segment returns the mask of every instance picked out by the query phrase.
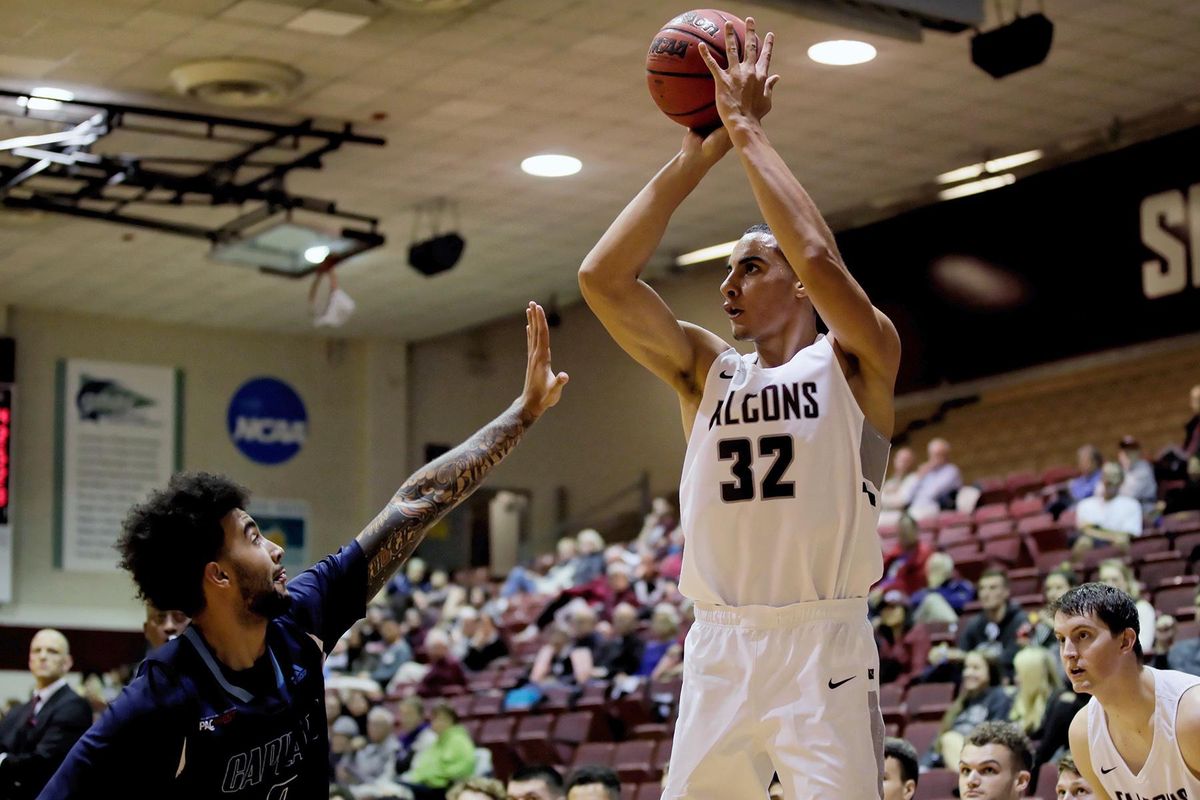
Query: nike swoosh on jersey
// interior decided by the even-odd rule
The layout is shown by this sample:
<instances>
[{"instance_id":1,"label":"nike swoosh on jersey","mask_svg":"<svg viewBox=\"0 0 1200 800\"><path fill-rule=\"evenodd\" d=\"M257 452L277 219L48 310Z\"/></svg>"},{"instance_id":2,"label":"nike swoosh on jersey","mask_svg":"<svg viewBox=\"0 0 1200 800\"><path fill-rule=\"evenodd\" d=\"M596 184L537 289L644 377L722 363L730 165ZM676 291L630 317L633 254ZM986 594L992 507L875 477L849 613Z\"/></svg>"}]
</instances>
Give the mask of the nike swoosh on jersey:
<instances>
[{"instance_id":1,"label":"nike swoosh on jersey","mask_svg":"<svg viewBox=\"0 0 1200 800\"><path fill-rule=\"evenodd\" d=\"M835 683L831 678L827 684L830 689L835 689L855 678L857 676L852 676L841 681Z\"/></svg>"},{"instance_id":2,"label":"nike swoosh on jersey","mask_svg":"<svg viewBox=\"0 0 1200 800\"><path fill-rule=\"evenodd\" d=\"M1106 768L1101 768L1102 775L1103 774L1107 774L1116 769L1116 767L1112 767L1105 769Z\"/></svg>"}]
</instances>

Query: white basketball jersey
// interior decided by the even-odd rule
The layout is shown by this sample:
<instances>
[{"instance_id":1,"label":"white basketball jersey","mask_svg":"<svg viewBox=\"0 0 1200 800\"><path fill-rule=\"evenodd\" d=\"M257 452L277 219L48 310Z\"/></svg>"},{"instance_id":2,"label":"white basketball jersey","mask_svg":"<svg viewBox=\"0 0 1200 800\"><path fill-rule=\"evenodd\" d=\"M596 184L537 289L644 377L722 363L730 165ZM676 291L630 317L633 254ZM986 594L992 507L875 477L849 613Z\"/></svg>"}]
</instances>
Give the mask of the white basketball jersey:
<instances>
[{"instance_id":1,"label":"white basketball jersey","mask_svg":"<svg viewBox=\"0 0 1200 800\"><path fill-rule=\"evenodd\" d=\"M1112 800L1180 800L1200 798L1200 781L1186 765L1180 752L1175 731L1178 705L1185 691L1200 683L1200 677L1173 670L1158 670L1146 667L1154 675L1155 691L1155 709L1152 721L1152 747L1145 763L1137 776L1132 773L1112 742L1104 710L1094 698L1088 704L1088 737L1092 769L1102 787Z\"/></svg>"},{"instance_id":2,"label":"white basketball jersey","mask_svg":"<svg viewBox=\"0 0 1200 800\"><path fill-rule=\"evenodd\" d=\"M757 364L756 354L741 356L731 348L718 357L709 371L687 448L680 487L681 521L685 537L680 591L697 602L735 606L753 605L782 606L798 602L863 597L882 574L882 556L877 531L880 486L884 476L890 443L863 418L828 337L821 337L783 365L768 369Z\"/></svg>"}]
</instances>

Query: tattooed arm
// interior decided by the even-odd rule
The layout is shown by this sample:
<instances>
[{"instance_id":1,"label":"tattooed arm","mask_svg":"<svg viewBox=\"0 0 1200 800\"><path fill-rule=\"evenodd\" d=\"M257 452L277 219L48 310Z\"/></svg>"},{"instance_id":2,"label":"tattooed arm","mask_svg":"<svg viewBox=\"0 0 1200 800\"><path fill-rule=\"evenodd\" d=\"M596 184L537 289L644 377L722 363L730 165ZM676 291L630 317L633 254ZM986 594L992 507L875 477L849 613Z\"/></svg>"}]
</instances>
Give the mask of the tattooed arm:
<instances>
[{"instance_id":1,"label":"tattooed arm","mask_svg":"<svg viewBox=\"0 0 1200 800\"><path fill-rule=\"evenodd\" d=\"M523 393L508 409L465 442L419 470L406 480L387 505L356 538L368 559L368 599L374 596L415 550L433 525L474 491L488 474L518 443L526 431L546 410L557 403L568 377L565 373L555 373L551 370L548 326L543 308L531 302L527 308L527 369Z\"/></svg>"}]
</instances>

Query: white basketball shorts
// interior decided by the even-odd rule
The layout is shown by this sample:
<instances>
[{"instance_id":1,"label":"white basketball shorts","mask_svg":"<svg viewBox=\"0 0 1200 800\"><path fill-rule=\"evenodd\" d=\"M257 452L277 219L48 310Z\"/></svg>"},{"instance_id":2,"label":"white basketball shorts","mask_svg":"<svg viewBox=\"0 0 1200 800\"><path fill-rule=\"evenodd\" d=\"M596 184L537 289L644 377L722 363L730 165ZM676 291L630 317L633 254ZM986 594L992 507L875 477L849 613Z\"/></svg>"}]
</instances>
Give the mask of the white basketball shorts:
<instances>
[{"instance_id":1,"label":"white basketball shorts","mask_svg":"<svg viewBox=\"0 0 1200 800\"><path fill-rule=\"evenodd\" d=\"M884 727L878 701L878 654L864 598L800 603L785 607L696 605L696 621L686 638L683 685L664 800L764 800L772 773L778 772L787 800L826 800L832 796L865 800L882 797Z\"/></svg>"}]
</instances>

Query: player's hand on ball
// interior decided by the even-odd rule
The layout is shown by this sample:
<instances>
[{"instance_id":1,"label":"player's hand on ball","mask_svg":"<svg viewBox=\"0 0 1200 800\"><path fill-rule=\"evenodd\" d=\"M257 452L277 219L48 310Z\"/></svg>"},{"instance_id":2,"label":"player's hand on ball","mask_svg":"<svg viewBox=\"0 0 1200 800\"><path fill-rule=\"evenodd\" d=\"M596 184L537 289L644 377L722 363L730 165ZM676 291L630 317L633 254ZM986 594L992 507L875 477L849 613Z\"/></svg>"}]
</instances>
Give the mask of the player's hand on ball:
<instances>
[{"instance_id":1,"label":"player's hand on ball","mask_svg":"<svg viewBox=\"0 0 1200 800\"><path fill-rule=\"evenodd\" d=\"M733 147L727 130L722 126L706 134L690 129L685 132L681 152L687 161L702 165L706 169L711 168Z\"/></svg>"},{"instance_id":2,"label":"player's hand on ball","mask_svg":"<svg viewBox=\"0 0 1200 800\"><path fill-rule=\"evenodd\" d=\"M544 310L536 302L530 302L527 307L527 366L524 389L521 400L523 416L529 423L538 418L547 409L555 405L560 399L563 387L569 379L566 372L555 373L551 367L551 355L549 343L549 328Z\"/></svg>"},{"instance_id":3,"label":"player's hand on ball","mask_svg":"<svg viewBox=\"0 0 1200 800\"><path fill-rule=\"evenodd\" d=\"M771 110L773 90L779 79L778 75L770 75L769 70L774 41L773 33L768 32L761 43L755 31L755 20L751 17L746 18L746 45L742 54L738 53L738 44L732 23L725 22L725 37L728 68L721 67L705 44L699 44L699 52L714 78L716 106L723 122L727 126L737 119L759 121Z\"/></svg>"}]
</instances>

